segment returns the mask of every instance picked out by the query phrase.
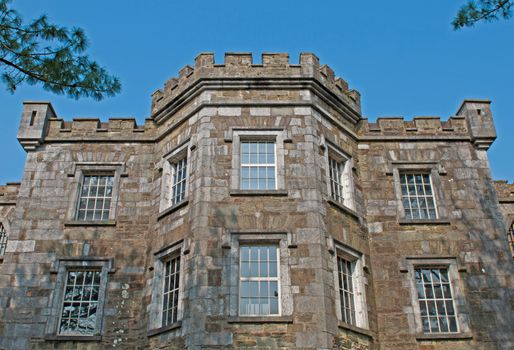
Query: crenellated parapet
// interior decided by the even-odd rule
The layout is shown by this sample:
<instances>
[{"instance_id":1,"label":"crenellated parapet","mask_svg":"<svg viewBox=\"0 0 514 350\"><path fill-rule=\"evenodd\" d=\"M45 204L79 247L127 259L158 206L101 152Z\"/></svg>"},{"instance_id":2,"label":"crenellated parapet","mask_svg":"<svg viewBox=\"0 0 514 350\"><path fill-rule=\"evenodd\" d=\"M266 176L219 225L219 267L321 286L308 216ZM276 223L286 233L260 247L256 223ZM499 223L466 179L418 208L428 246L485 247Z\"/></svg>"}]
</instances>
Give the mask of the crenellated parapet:
<instances>
[{"instance_id":1,"label":"crenellated parapet","mask_svg":"<svg viewBox=\"0 0 514 350\"><path fill-rule=\"evenodd\" d=\"M363 141L382 140L410 140L423 139L428 140L432 139L451 140L470 140L477 150L487 150L490 146L496 137L494 125L490 108L490 101L464 100L456 115L444 120L439 117L433 116L422 116L414 117L413 120L406 120L402 117L383 117L377 118L376 122L369 122L365 119L360 123L358 134Z\"/></svg>"},{"instance_id":2,"label":"crenellated parapet","mask_svg":"<svg viewBox=\"0 0 514 350\"><path fill-rule=\"evenodd\" d=\"M360 134L364 136L381 136L404 136L423 135L446 136L453 135L466 136L468 133L465 118L459 117L452 117L445 121L439 117L429 116L418 116L409 121L401 117L383 117L377 118L377 121L373 123L366 120L362 123L360 130Z\"/></svg>"},{"instance_id":3,"label":"crenellated parapet","mask_svg":"<svg viewBox=\"0 0 514 350\"><path fill-rule=\"evenodd\" d=\"M137 139L139 135L142 137L147 137L151 135L154 128L154 123L150 120L146 120L143 125L138 125L135 118L109 118L108 122L103 122L98 118L74 118L73 121L65 121L59 118L51 118L49 122L48 138L61 138L65 139L69 137L86 136L94 138L96 137L107 137L114 140L118 137L128 136Z\"/></svg>"},{"instance_id":4,"label":"crenellated parapet","mask_svg":"<svg viewBox=\"0 0 514 350\"><path fill-rule=\"evenodd\" d=\"M20 185L20 183L16 182L9 182L4 185L0 185L0 204L5 205L14 205L16 202L18 196Z\"/></svg>"},{"instance_id":5,"label":"crenellated parapet","mask_svg":"<svg viewBox=\"0 0 514 350\"><path fill-rule=\"evenodd\" d=\"M320 65L318 57L311 53L301 53L298 64L291 63L287 53L262 53L262 64L254 64L252 53L226 53L223 64L215 64L214 53L201 53L196 57L194 67L187 65L180 70L178 76L168 80L162 89L155 91L152 95L152 115L158 119L161 111L167 106L175 102L187 91L197 84L209 82L213 84L217 84L217 88L233 88L239 86L250 85L252 89L264 86L268 88L280 87L295 81L299 83L316 81L322 87L338 98L356 113L360 113L360 94L355 90L349 89L347 82L340 77L336 77L333 70L328 65Z\"/></svg>"},{"instance_id":6,"label":"crenellated parapet","mask_svg":"<svg viewBox=\"0 0 514 350\"><path fill-rule=\"evenodd\" d=\"M514 203L514 182L509 184L508 181L504 180L496 180L498 181L494 181L494 186L500 203Z\"/></svg>"},{"instance_id":7,"label":"crenellated parapet","mask_svg":"<svg viewBox=\"0 0 514 350\"><path fill-rule=\"evenodd\" d=\"M22 117L20 124L18 135L18 139L23 148L27 151L35 150L40 145L47 141L57 141L61 142L72 141L82 141L87 138L92 140L99 141L103 140L112 142L121 141L144 141L152 138L155 133L155 124L152 119L147 119L143 125L138 125L135 118L110 118L107 122L103 122L98 118L76 118L71 121L66 121L58 117L52 106L49 102L32 102L24 102Z\"/></svg>"}]
</instances>

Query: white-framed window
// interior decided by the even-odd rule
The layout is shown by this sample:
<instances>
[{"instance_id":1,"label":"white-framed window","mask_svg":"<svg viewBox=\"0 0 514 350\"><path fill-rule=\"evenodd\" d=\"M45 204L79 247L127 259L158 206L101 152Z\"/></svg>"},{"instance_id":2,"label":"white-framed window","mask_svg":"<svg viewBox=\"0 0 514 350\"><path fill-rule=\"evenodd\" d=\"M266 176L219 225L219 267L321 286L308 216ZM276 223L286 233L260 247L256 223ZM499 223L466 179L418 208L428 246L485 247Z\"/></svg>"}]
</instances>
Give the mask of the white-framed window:
<instances>
[{"instance_id":1,"label":"white-framed window","mask_svg":"<svg viewBox=\"0 0 514 350\"><path fill-rule=\"evenodd\" d=\"M245 244L240 246L239 285L239 316L261 316L280 315L280 264L279 249L277 244Z\"/></svg>"},{"instance_id":2,"label":"white-framed window","mask_svg":"<svg viewBox=\"0 0 514 350\"><path fill-rule=\"evenodd\" d=\"M335 200L339 202L343 203L344 199L343 192L343 178L342 180L343 173L344 163L336 160L329 156L330 181L331 197Z\"/></svg>"},{"instance_id":3,"label":"white-framed window","mask_svg":"<svg viewBox=\"0 0 514 350\"><path fill-rule=\"evenodd\" d=\"M228 309L230 318L258 318L267 317L271 318L284 317L291 317L293 313L293 291L290 278L290 267L289 242L293 239L290 233L286 232L247 231L241 232L226 232L223 238L223 248L229 250L227 257L227 271L228 277L222 280L223 286L230 292Z\"/></svg>"},{"instance_id":4,"label":"white-framed window","mask_svg":"<svg viewBox=\"0 0 514 350\"><path fill-rule=\"evenodd\" d=\"M423 333L459 333L456 310L454 303L451 278L447 267L442 267L427 266L423 267L415 267L414 271L415 277L415 284Z\"/></svg>"},{"instance_id":5,"label":"white-framed window","mask_svg":"<svg viewBox=\"0 0 514 350\"><path fill-rule=\"evenodd\" d=\"M160 210L161 212L171 207L184 203L187 199L189 175L191 167L189 145L189 139L177 146L165 155L161 161L162 169L161 187Z\"/></svg>"},{"instance_id":6,"label":"white-framed window","mask_svg":"<svg viewBox=\"0 0 514 350\"><path fill-rule=\"evenodd\" d=\"M82 179L77 206L76 219L80 221L104 221L109 220L112 196L113 194L114 178L114 174L83 174Z\"/></svg>"},{"instance_id":7,"label":"white-framed window","mask_svg":"<svg viewBox=\"0 0 514 350\"><path fill-rule=\"evenodd\" d=\"M401 193L402 199L402 204L404 211L404 215L406 219L437 219L438 217L431 177L430 173L420 173L402 172L399 174L400 178Z\"/></svg>"},{"instance_id":8,"label":"white-framed window","mask_svg":"<svg viewBox=\"0 0 514 350\"><path fill-rule=\"evenodd\" d=\"M232 143L232 165L230 189L235 193L239 191L250 191L254 192L265 191L278 191L286 189L285 182L284 147L286 140L287 132L283 129L274 128L268 129L240 128L230 128L226 133L225 140Z\"/></svg>"},{"instance_id":9,"label":"white-framed window","mask_svg":"<svg viewBox=\"0 0 514 350\"><path fill-rule=\"evenodd\" d=\"M164 330L177 327L181 322L183 315L183 300L184 288L183 284L184 258L183 252L184 240L173 243L155 253L154 270L154 274L152 282L152 300L148 309L149 313L149 319L148 330L149 334L156 334Z\"/></svg>"},{"instance_id":10,"label":"white-framed window","mask_svg":"<svg viewBox=\"0 0 514 350\"><path fill-rule=\"evenodd\" d=\"M347 323L354 325L356 324L355 309L355 304L354 277L355 263L348 260L343 257L337 256L337 262L339 281L339 295L341 303L341 308L342 320Z\"/></svg>"},{"instance_id":11,"label":"white-framed window","mask_svg":"<svg viewBox=\"0 0 514 350\"><path fill-rule=\"evenodd\" d=\"M331 144L330 144L326 152L328 180L328 192L332 200L333 200L351 209L354 209L354 193L352 171L353 163L351 158L347 156L341 151Z\"/></svg>"},{"instance_id":12,"label":"white-framed window","mask_svg":"<svg viewBox=\"0 0 514 350\"><path fill-rule=\"evenodd\" d=\"M78 268L68 270L66 275L58 332L59 335L75 335L85 336L97 334L97 315L101 282L101 269Z\"/></svg>"},{"instance_id":13,"label":"white-framed window","mask_svg":"<svg viewBox=\"0 0 514 350\"><path fill-rule=\"evenodd\" d=\"M166 326L177 322L178 318L179 285L180 277L180 254L176 254L167 258L163 262L164 267L163 272L163 284L162 316L162 326Z\"/></svg>"},{"instance_id":14,"label":"white-framed window","mask_svg":"<svg viewBox=\"0 0 514 350\"><path fill-rule=\"evenodd\" d=\"M172 170L172 177L171 200L171 205L175 205L181 202L185 199L186 195L187 166L187 157L184 157L178 160L177 160L171 164Z\"/></svg>"},{"instance_id":15,"label":"white-framed window","mask_svg":"<svg viewBox=\"0 0 514 350\"><path fill-rule=\"evenodd\" d=\"M7 245L8 239L8 235L2 223L0 221L0 256L3 256L5 253Z\"/></svg>"},{"instance_id":16,"label":"white-framed window","mask_svg":"<svg viewBox=\"0 0 514 350\"><path fill-rule=\"evenodd\" d=\"M368 328L368 320L366 299L365 286L365 279L363 267L364 263L364 258L362 254L349 247L338 243L336 246L334 257L334 275L337 294L336 302L338 319L344 323L366 329Z\"/></svg>"},{"instance_id":17,"label":"white-framed window","mask_svg":"<svg viewBox=\"0 0 514 350\"><path fill-rule=\"evenodd\" d=\"M240 188L244 190L272 190L276 189L276 145L274 140L241 140L241 148L240 152L241 156L240 169Z\"/></svg>"},{"instance_id":18,"label":"white-framed window","mask_svg":"<svg viewBox=\"0 0 514 350\"><path fill-rule=\"evenodd\" d=\"M55 336L94 337L102 335L103 319L108 273L114 272L112 259L99 257L87 257L87 259L77 258L63 258L55 261L50 272L57 273L55 289L53 295L51 313L47 323L46 335Z\"/></svg>"}]
</instances>

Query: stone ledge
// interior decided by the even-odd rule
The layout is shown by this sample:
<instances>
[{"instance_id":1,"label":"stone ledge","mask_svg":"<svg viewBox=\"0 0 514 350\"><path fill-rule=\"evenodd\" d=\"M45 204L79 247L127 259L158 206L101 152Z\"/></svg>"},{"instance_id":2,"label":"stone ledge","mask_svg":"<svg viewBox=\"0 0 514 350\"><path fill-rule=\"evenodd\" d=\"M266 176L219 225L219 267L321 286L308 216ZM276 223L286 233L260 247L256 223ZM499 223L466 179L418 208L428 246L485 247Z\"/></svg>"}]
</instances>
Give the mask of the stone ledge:
<instances>
[{"instance_id":1,"label":"stone ledge","mask_svg":"<svg viewBox=\"0 0 514 350\"><path fill-rule=\"evenodd\" d=\"M230 190L229 194L231 195L229 196L288 196L288 191L286 190Z\"/></svg>"},{"instance_id":2,"label":"stone ledge","mask_svg":"<svg viewBox=\"0 0 514 350\"><path fill-rule=\"evenodd\" d=\"M468 340L473 339L473 337L471 333L440 333L438 334L417 334L416 336L416 340L421 341L426 341L447 340Z\"/></svg>"},{"instance_id":3,"label":"stone ledge","mask_svg":"<svg viewBox=\"0 0 514 350\"><path fill-rule=\"evenodd\" d=\"M187 199L184 200L160 212L157 217L157 221L158 221L170 214L181 208L185 206L189 203L189 200Z\"/></svg>"},{"instance_id":4,"label":"stone ledge","mask_svg":"<svg viewBox=\"0 0 514 350\"><path fill-rule=\"evenodd\" d=\"M350 215L351 216L355 219L358 220L360 219L360 215L355 211L342 204L335 200L331 198L327 198L326 201L330 204L338 209L343 212Z\"/></svg>"},{"instance_id":5,"label":"stone ledge","mask_svg":"<svg viewBox=\"0 0 514 350\"><path fill-rule=\"evenodd\" d=\"M451 224L450 220L442 219L421 219L417 220L399 219L398 222L399 225L451 225Z\"/></svg>"},{"instance_id":6,"label":"stone ledge","mask_svg":"<svg viewBox=\"0 0 514 350\"><path fill-rule=\"evenodd\" d=\"M69 220L64 222L64 227L71 226L116 226L116 220L93 221L87 221L73 220Z\"/></svg>"},{"instance_id":7,"label":"stone ledge","mask_svg":"<svg viewBox=\"0 0 514 350\"><path fill-rule=\"evenodd\" d=\"M348 330L354 333L365 336L372 339L374 337L372 332L370 330L355 326L342 321L338 321L338 327L342 329Z\"/></svg>"},{"instance_id":8,"label":"stone ledge","mask_svg":"<svg viewBox=\"0 0 514 350\"><path fill-rule=\"evenodd\" d=\"M94 342L98 342L102 340L102 336L84 336L62 335L46 335L44 338L45 341L73 341L90 342L88 341Z\"/></svg>"},{"instance_id":9,"label":"stone ledge","mask_svg":"<svg viewBox=\"0 0 514 350\"><path fill-rule=\"evenodd\" d=\"M247 316L244 317L231 317L228 319L228 323L242 323L257 324L280 323L293 323L293 316L264 316L266 317L259 316L255 317Z\"/></svg>"},{"instance_id":10,"label":"stone ledge","mask_svg":"<svg viewBox=\"0 0 514 350\"><path fill-rule=\"evenodd\" d=\"M162 327L150 330L147 331L147 337L151 337L154 336L173 330L181 327L182 323L182 321L178 321L169 325Z\"/></svg>"}]
</instances>

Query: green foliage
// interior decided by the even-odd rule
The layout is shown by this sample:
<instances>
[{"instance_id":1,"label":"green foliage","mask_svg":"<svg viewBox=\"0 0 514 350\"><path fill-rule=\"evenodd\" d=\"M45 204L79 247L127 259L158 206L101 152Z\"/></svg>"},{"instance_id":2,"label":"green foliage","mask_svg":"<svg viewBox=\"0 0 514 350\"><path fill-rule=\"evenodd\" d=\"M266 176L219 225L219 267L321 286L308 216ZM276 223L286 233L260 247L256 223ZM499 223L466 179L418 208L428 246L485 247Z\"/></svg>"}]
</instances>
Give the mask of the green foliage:
<instances>
[{"instance_id":1,"label":"green foliage","mask_svg":"<svg viewBox=\"0 0 514 350\"><path fill-rule=\"evenodd\" d=\"M58 94L63 94L76 99L83 97L91 97L99 101L107 96L113 96L122 90L119 79L112 76L103 68L83 54L87 46L87 39L81 28L70 29L49 23L47 16L42 16L27 24L23 23L22 19L17 12L9 7L10 0L0 0L0 67L1 79L7 86L8 91L13 93L19 85L25 82L31 85L42 84L44 89Z\"/></svg>"},{"instance_id":2,"label":"green foliage","mask_svg":"<svg viewBox=\"0 0 514 350\"><path fill-rule=\"evenodd\" d=\"M470 1L460 9L452 23L454 30L461 29L461 28L474 26L474 24L480 21L494 21L502 18L505 19L511 18L513 2L512 0L481 0L477 1Z\"/></svg>"}]
</instances>

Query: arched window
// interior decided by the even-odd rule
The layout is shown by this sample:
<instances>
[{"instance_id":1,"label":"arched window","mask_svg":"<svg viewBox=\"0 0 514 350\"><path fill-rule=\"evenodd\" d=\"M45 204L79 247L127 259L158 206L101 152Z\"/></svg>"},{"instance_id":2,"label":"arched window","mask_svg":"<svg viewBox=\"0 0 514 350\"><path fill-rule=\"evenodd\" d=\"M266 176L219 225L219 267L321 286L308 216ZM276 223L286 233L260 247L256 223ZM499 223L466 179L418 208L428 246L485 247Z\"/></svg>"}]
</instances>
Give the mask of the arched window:
<instances>
[{"instance_id":1,"label":"arched window","mask_svg":"<svg viewBox=\"0 0 514 350\"><path fill-rule=\"evenodd\" d=\"M5 252L8 238L7 233L2 223L0 221L0 256L3 256Z\"/></svg>"}]
</instances>

